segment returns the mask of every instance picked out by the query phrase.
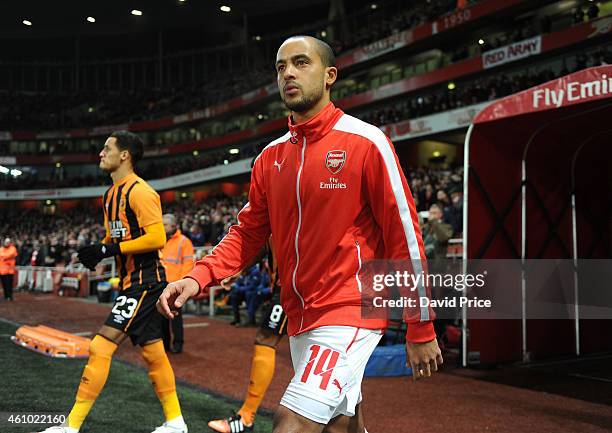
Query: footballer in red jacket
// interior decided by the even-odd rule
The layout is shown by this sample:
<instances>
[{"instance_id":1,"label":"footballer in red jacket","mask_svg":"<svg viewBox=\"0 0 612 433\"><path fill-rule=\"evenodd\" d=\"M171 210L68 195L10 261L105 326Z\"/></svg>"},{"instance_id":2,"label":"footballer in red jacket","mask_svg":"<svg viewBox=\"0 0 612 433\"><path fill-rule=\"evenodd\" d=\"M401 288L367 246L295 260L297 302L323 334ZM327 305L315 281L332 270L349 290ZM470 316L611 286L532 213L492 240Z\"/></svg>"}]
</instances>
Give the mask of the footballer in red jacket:
<instances>
[{"instance_id":1,"label":"footballer in red jacket","mask_svg":"<svg viewBox=\"0 0 612 433\"><path fill-rule=\"evenodd\" d=\"M363 317L361 311L362 287L360 272L363 263L375 259L411 261L414 272L419 273L425 256L414 202L390 140L376 127L344 113L330 102L330 90L337 77L333 52L325 42L306 36L295 36L286 40L278 50L276 64L278 86L284 103L291 111L287 133L264 148L253 165L248 202L238 215L238 221L210 255L198 262L186 278L168 285L158 300L158 309L170 319L190 297L240 271L261 249L271 234L278 259L282 305L287 315L291 354L295 375L282 398L274 420L274 433L321 432L327 426L335 432L363 433L364 429L360 410L361 384L366 363L379 341L387 319ZM407 355L416 379L429 376L443 360L435 338L430 309L423 308L407 320ZM427 295L419 286L419 296Z\"/></svg>"}]
</instances>

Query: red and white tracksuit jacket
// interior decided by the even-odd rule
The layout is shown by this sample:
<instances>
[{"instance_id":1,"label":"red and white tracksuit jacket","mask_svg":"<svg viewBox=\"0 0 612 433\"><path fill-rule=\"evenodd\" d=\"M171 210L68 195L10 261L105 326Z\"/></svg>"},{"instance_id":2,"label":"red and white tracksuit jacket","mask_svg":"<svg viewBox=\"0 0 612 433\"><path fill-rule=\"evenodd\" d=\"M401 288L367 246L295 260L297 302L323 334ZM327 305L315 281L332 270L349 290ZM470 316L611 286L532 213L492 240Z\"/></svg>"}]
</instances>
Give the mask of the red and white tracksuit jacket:
<instances>
[{"instance_id":1,"label":"red and white tracksuit jacket","mask_svg":"<svg viewBox=\"0 0 612 433\"><path fill-rule=\"evenodd\" d=\"M324 325L341 325L380 330L386 326L386 319L364 319L361 314L361 282L358 275L363 261L373 259L399 259L425 262L425 256L415 205L391 142L378 128L346 114L330 103L319 113L304 124L295 124L289 119L289 132L268 145L256 159L252 170L249 201L238 215L238 223L216 247L212 254L197 262L189 276L203 288L240 272L260 250L272 232L282 289L281 301L288 318L288 334L295 335ZM407 338L414 342L431 341L435 336L429 310L423 307L419 316L409 320Z\"/></svg>"}]
</instances>

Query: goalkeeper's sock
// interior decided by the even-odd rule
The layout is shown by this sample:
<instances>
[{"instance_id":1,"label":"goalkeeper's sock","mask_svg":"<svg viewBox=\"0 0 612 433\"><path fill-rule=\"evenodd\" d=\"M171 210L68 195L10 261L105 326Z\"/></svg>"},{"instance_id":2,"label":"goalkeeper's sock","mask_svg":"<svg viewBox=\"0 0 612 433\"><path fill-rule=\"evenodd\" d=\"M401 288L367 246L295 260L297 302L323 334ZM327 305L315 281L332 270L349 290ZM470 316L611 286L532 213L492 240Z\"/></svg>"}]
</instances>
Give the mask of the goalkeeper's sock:
<instances>
[{"instance_id":1,"label":"goalkeeper's sock","mask_svg":"<svg viewBox=\"0 0 612 433\"><path fill-rule=\"evenodd\" d=\"M75 429L79 430L104 386L107 379L110 367L112 356L118 345L99 335L96 335L90 344L88 362L84 370L79 387L77 392L76 401L68 417L68 426Z\"/></svg>"},{"instance_id":2,"label":"goalkeeper's sock","mask_svg":"<svg viewBox=\"0 0 612 433\"><path fill-rule=\"evenodd\" d=\"M182 415L180 406L176 390L175 378L174 373L163 346L163 342L161 340L151 344L145 345L142 350L142 355L148 365L149 377L153 383L156 394L162 406L166 421L174 420Z\"/></svg>"},{"instance_id":3,"label":"goalkeeper's sock","mask_svg":"<svg viewBox=\"0 0 612 433\"><path fill-rule=\"evenodd\" d=\"M262 401L274 375L276 349L267 346L256 344L254 347L254 355L252 360L251 375L249 384L245 401L238 413L241 417L245 425L251 425L254 421L256 413Z\"/></svg>"}]
</instances>

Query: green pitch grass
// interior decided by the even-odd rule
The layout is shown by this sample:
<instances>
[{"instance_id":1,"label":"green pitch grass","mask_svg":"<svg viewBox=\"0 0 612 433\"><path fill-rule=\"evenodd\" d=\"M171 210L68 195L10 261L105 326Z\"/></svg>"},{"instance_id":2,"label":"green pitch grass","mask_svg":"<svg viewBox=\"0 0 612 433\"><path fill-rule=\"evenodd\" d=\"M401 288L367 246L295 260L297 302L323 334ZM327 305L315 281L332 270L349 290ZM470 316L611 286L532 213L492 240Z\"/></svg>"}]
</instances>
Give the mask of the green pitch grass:
<instances>
[{"instance_id":1,"label":"green pitch grass","mask_svg":"<svg viewBox=\"0 0 612 433\"><path fill-rule=\"evenodd\" d=\"M19 347L10 341L9 336L14 334L16 327L0 321L0 412L4 419L0 420L0 433L23 433L43 430L51 425L17 425L8 423L6 419L9 414L26 412L67 414L72 406L86 360L62 359L49 358ZM81 433L149 433L163 422L163 413L146 372L142 369L120 362L114 361L105 387L81 429ZM195 387L178 383L177 387L184 417L191 433L213 432L207 426L207 421L213 418L229 416L237 407L237 403L211 395ZM260 415L257 419L255 433L272 432L271 418Z\"/></svg>"}]
</instances>

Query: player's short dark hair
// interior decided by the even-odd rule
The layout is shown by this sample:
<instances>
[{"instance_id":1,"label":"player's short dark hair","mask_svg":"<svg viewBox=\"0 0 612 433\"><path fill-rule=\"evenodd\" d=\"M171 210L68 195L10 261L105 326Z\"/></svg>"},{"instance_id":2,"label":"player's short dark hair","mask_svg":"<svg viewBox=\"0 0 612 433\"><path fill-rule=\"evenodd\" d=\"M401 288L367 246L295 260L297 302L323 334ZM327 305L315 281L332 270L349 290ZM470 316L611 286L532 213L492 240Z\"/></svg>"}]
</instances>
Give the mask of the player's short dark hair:
<instances>
[{"instance_id":1,"label":"player's short dark hair","mask_svg":"<svg viewBox=\"0 0 612 433\"><path fill-rule=\"evenodd\" d=\"M335 67L336 63L335 55L331 46L324 41L314 37L305 35L297 35L289 38L289 39L300 38L304 38L313 41L315 44L316 49L325 67Z\"/></svg>"},{"instance_id":2,"label":"player's short dark hair","mask_svg":"<svg viewBox=\"0 0 612 433\"><path fill-rule=\"evenodd\" d=\"M326 42L316 38L313 38L317 47L317 51L318 51L323 63L325 67L335 67L336 63L336 59L333 50L330 45L326 43Z\"/></svg>"},{"instance_id":3,"label":"player's short dark hair","mask_svg":"<svg viewBox=\"0 0 612 433\"><path fill-rule=\"evenodd\" d=\"M117 145L120 150L127 150L131 157L132 162L132 166L135 167L138 161L140 161L143 155L144 151L144 144L141 138L137 134L124 130L121 130L111 133L110 137L115 138Z\"/></svg>"}]
</instances>

